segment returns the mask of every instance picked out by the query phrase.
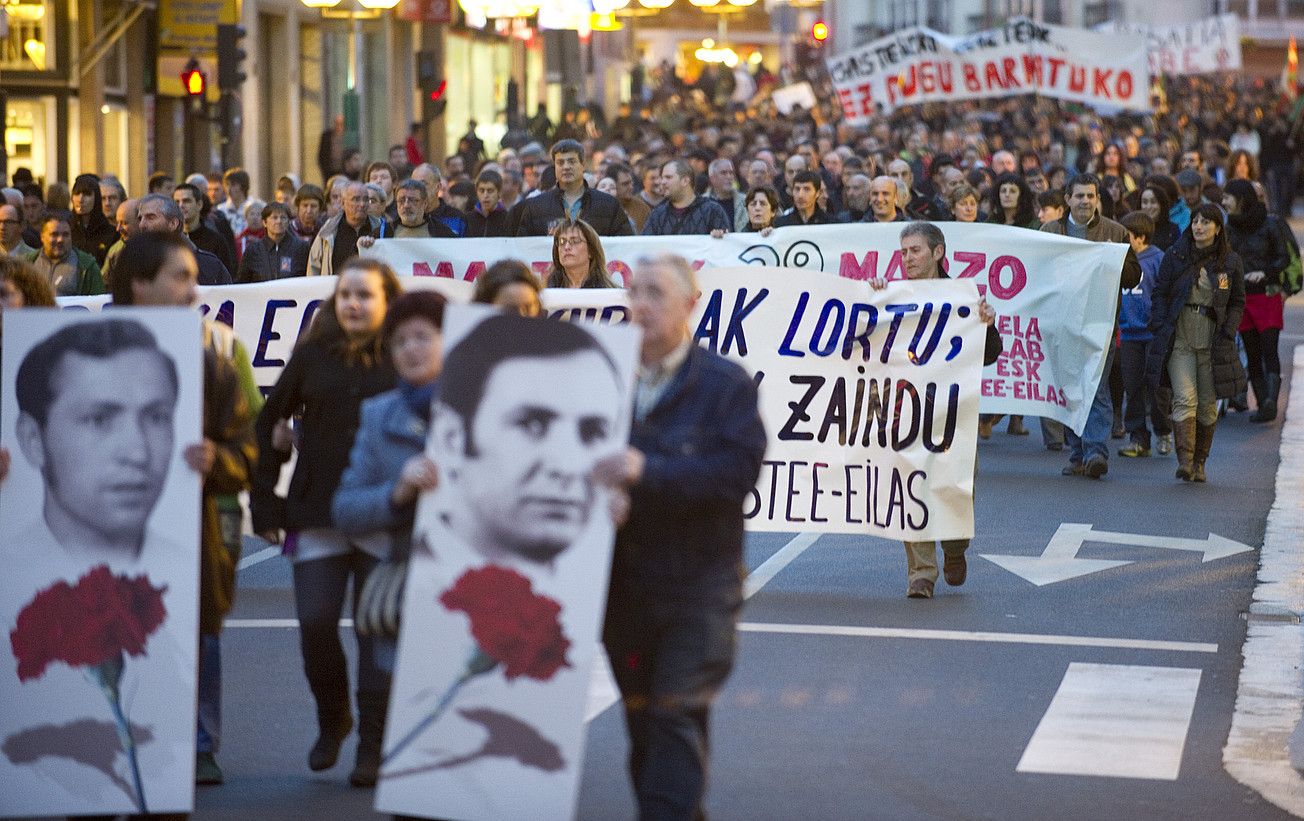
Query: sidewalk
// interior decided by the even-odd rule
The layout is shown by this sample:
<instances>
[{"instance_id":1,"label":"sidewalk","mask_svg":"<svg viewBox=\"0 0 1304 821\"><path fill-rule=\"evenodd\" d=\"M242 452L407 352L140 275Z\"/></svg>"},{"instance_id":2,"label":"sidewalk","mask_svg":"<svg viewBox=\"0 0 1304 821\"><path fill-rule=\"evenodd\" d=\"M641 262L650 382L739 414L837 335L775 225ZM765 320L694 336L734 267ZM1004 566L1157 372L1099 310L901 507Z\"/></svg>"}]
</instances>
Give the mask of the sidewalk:
<instances>
[{"instance_id":1,"label":"sidewalk","mask_svg":"<svg viewBox=\"0 0 1304 821\"><path fill-rule=\"evenodd\" d=\"M1304 817L1304 748L1304 628L1304 508L1304 343L1304 292L1288 301L1282 347L1283 377L1287 377L1275 495L1266 525L1257 583L1251 603L1234 719L1222 760L1227 771L1241 783L1259 792L1270 802L1299 817ZM1290 220L1297 237L1304 233L1304 217Z\"/></svg>"}]
</instances>

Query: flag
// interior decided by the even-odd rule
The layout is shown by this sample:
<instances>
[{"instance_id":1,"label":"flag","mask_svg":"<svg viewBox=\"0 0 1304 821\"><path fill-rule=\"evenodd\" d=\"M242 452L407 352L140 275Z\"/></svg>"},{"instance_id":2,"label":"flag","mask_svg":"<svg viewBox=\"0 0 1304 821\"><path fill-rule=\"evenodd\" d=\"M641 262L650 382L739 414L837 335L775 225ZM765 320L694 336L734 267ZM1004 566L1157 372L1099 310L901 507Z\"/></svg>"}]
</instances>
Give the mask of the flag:
<instances>
[{"instance_id":1,"label":"flag","mask_svg":"<svg viewBox=\"0 0 1304 821\"><path fill-rule=\"evenodd\" d=\"M1298 56L1295 36L1293 34L1290 38L1286 56L1286 60L1282 70L1281 83L1282 90L1288 99L1294 100L1298 93Z\"/></svg>"}]
</instances>

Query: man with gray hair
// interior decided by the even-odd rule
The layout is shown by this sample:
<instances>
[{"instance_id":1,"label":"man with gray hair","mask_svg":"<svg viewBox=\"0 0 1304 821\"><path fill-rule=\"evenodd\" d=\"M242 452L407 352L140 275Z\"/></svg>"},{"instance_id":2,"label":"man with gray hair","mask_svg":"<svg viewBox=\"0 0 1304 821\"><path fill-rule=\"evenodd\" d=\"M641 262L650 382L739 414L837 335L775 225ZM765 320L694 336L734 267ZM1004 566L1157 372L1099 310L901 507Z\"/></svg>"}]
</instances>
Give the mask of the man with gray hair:
<instances>
[{"instance_id":1,"label":"man with gray hair","mask_svg":"<svg viewBox=\"0 0 1304 821\"><path fill-rule=\"evenodd\" d=\"M709 196L723 208L727 216L731 217L733 225L731 230L740 231L746 228L748 221L744 192L738 191L736 185L736 173L732 160L722 157L714 160L708 165Z\"/></svg>"},{"instance_id":2,"label":"man with gray hair","mask_svg":"<svg viewBox=\"0 0 1304 821\"><path fill-rule=\"evenodd\" d=\"M358 254L359 242L363 237L378 238L381 234L381 219L368 215L368 197L366 185L360 182L350 182L345 187L343 197L343 211L325 223L312 244L309 254L308 276L331 275L349 259Z\"/></svg>"},{"instance_id":3,"label":"man with gray hair","mask_svg":"<svg viewBox=\"0 0 1304 821\"><path fill-rule=\"evenodd\" d=\"M629 310L643 334L629 448L596 464L595 479L629 489L631 503L628 516L617 535L603 638L622 697L631 747L629 768L641 818L701 818L706 782L710 707L732 669L742 591L743 503L758 479L767 442L752 377L736 364L694 343L688 322L700 294L690 263L676 255L639 260L628 282Z\"/></svg>"},{"instance_id":4,"label":"man with gray hair","mask_svg":"<svg viewBox=\"0 0 1304 821\"><path fill-rule=\"evenodd\" d=\"M30 256L34 256L37 250L23 241L23 220L21 210L9 204L0 205L0 255L5 255L26 258Z\"/></svg>"},{"instance_id":5,"label":"man with gray hair","mask_svg":"<svg viewBox=\"0 0 1304 821\"><path fill-rule=\"evenodd\" d=\"M195 255L199 269L198 285L232 284L233 280L229 271L217 256L195 246L183 232L184 220L180 207L173 198L159 194L149 194L138 201L137 209L138 231L150 233L171 233L185 238Z\"/></svg>"},{"instance_id":6,"label":"man with gray hair","mask_svg":"<svg viewBox=\"0 0 1304 821\"><path fill-rule=\"evenodd\" d=\"M113 217L119 238L108 250L103 268L103 276L107 287L111 289L113 271L126 241L138 232L139 225L138 210L139 201L135 199L126 199L120 203L114 213Z\"/></svg>"}]
</instances>

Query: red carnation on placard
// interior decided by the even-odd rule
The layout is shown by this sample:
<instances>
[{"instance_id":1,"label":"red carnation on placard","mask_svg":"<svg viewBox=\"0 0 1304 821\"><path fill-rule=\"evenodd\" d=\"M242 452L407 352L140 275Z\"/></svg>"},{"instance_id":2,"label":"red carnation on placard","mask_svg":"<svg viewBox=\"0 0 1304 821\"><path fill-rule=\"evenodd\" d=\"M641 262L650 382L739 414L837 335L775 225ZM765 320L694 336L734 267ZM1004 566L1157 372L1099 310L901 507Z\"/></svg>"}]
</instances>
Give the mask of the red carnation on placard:
<instances>
[{"instance_id":1,"label":"red carnation on placard","mask_svg":"<svg viewBox=\"0 0 1304 821\"><path fill-rule=\"evenodd\" d=\"M564 635L560 621L561 605L554 599L534 593L529 579L517 572L497 565L468 570L438 598L447 610L466 612L470 619L470 630L476 646L462 674L444 693L435 707L384 755L382 765L388 763L443 714L461 688L474 677L486 674L501 666L508 681L524 676L541 681L550 680L560 668L571 666L565 656L572 642Z\"/></svg>"},{"instance_id":2,"label":"red carnation on placard","mask_svg":"<svg viewBox=\"0 0 1304 821\"><path fill-rule=\"evenodd\" d=\"M505 677L510 681L522 675L542 681L550 679L561 667L569 666L565 656L571 642L564 636L559 620L561 605L551 598L533 593L529 579L516 572L496 565L467 571L438 599L448 610L466 612L470 618L472 634L483 653L503 665Z\"/></svg>"},{"instance_id":3,"label":"red carnation on placard","mask_svg":"<svg viewBox=\"0 0 1304 821\"><path fill-rule=\"evenodd\" d=\"M140 813L147 813L134 740L121 704L119 688L126 656L144 656L147 639L165 620L167 613L162 598L167 586L155 588L146 576L115 576L105 564L94 567L73 586L62 580L41 591L20 611L10 638L20 681L25 682L40 678L51 663L62 662L72 667L84 667L108 699L123 750L127 753L136 791L135 800Z\"/></svg>"},{"instance_id":4,"label":"red carnation on placard","mask_svg":"<svg viewBox=\"0 0 1304 821\"><path fill-rule=\"evenodd\" d=\"M21 681L39 678L51 662L61 661L73 667L98 665L122 655L138 656L144 654L146 640L164 621L167 612L161 598L167 586L155 588L146 576L130 577L113 575L107 566L99 565L82 577L74 587L62 580L41 591L20 611L15 628L10 635L12 649L18 662L18 676Z\"/></svg>"}]
</instances>

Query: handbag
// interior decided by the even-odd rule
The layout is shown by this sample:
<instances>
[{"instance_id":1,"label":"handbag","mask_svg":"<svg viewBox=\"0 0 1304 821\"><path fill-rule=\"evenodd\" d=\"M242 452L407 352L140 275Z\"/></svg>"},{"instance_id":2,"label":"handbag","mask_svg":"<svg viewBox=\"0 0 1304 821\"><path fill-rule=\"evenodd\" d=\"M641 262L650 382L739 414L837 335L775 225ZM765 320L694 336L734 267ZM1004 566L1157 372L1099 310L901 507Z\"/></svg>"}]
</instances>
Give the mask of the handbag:
<instances>
[{"instance_id":1,"label":"handbag","mask_svg":"<svg viewBox=\"0 0 1304 821\"><path fill-rule=\"evenodd\" d=\"M384 561L375 566L364 582L355 613L355 630L359 635L392 638L397 637L408 565L405 559L400 561Z\"/></svg>"}]
</instances>

